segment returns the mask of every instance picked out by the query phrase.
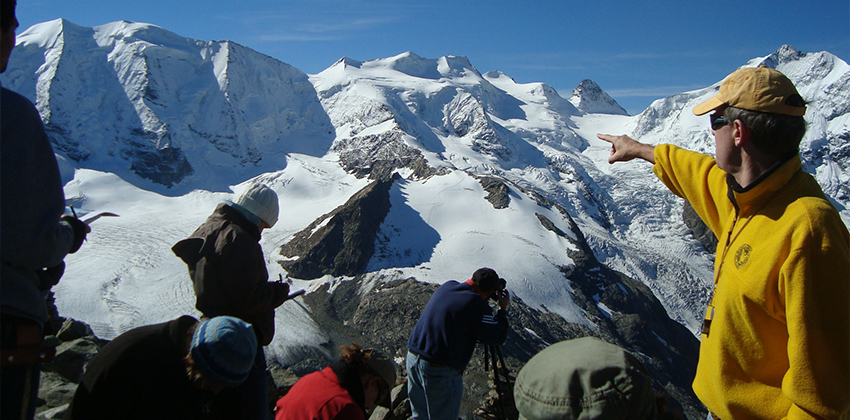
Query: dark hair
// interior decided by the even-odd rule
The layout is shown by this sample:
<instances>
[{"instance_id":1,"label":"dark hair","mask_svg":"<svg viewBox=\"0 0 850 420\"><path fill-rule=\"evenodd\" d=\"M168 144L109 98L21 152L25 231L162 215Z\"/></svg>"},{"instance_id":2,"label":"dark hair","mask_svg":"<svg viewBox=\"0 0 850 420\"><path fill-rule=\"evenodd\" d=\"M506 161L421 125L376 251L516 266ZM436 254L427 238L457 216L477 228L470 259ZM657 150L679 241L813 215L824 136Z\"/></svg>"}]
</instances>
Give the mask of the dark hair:
<instances>
[{"instance_id":1,"label":"dark hair","mask_svg":"<svg viewBox=\"0 0 850 420\"><path fill-rule=\"evenodd\" d=\"M341 345L338 347L340 350L340 360L353 368L360 374L365 374L375 376L381 378L380 374L373 369L367 364L366 359L372 355L373 349L368 349L364 350L361 346L353 342L349 345Z\"/></svg>"},{"instance_id":2,"label":"dark hair","mask_svg":"<svg viewBox=\"0 0 850 420\"><path fill-rule=\"evenodd\" d=\"M14 24L15 20L15 16L16 0L0 0L0 29L4 32L8 31Z\"/></svg>"},{"instance_id":3,"label":"dark hair","mask_svg":"<svg viewBox=\"0 0 850 420\"><path fill-rule=\"evenodd\" d=\"M350 365L360 367L367 367L365 361L367 356L362 347L354 342L349 345L339 345L339 355L341 360Z\"/></svg>"},{"instance_id":4,"label":"dark hair","mask_svg":"<svg viewBox=\"0 0 850 420\"><path fill-rule=\"evenodd\" d=\"M375 376L380 378L380 375L368 366L365 360L371 354L371 350L364 350L359 344L353 343L349 345L340 345L340 360L330 366L336 375L341 385L349 394L354 401L363 409L365 414L365 393L360 379L362 375L368 375Z\"/></svg>"},{"instance_id":5,"label":"dark hair","mask_svg":"<svg viewBox=\"0 0 850 420\"><path fill-rule=\"evenodd\" d=\"M485 293L496 290L500 290L504 288L504 284L495 271L490 268L484 267L475 271L472 277L473 282Z\"/></svg>"},{"instance_id":6,"label":"dark hair","mask_svg":"<svg viewBox=\"0 0 850 420\"><path fill-rule=\"evenodd\" d=\"M804 117L754 111L733 107L727 107L723 112L724 117L729 121L739 120L752 131L752 139L757 149L769 155L780 157L785 157L797 151L804 135L806 130L806 123Z\"/></svg>"}]
</instances>

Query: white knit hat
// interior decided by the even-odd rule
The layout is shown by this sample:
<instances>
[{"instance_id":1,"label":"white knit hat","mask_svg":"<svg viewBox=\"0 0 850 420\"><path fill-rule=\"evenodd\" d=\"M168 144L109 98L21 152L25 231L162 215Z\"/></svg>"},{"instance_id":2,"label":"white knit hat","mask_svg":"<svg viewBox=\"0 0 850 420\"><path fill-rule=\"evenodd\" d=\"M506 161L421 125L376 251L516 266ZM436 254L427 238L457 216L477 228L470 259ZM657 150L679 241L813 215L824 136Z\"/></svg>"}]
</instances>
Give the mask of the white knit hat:
<instances>
[{"instance_id":1,"label":"white knit hat","mask_svg":"<svg viewBox=\"0 0 850 420\"><path fill-rule=\"evenodd\" d=\"M279 213L279 203L277 194L264 184L254 184L232 202L241 207L255 216L264 222L270 227L274 226L278 219Z\"/></svg>"}]
</instances>

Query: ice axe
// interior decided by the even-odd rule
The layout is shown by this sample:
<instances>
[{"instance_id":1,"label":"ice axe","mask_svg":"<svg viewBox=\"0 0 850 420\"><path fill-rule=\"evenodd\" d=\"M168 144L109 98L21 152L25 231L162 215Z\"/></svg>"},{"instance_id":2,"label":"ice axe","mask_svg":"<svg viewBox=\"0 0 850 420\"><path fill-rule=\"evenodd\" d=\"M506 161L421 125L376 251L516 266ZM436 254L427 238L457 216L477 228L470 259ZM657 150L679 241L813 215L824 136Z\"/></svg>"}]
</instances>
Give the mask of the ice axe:
<instances>
[{"instance_id":1,"label":"ice axe","mask_svg":"<svg viewBox=\"0 0 850 420\"><path fill-rule=\"evenodd\" d=\"M85 219L80 219L81 221L87 225L88 225L102 217L119 217L119 215L111 212L100 212L90 217L86 217ZM72 210L73 212L73 207Z\"/></svg>"},{"instance_id":2,"label":"ice axe","mask_svg":"<svg viewBox=\"0 0 850 420\"><path fill-rule=\"evenodd\" d=\"M290 300L302 295L306 292L304 289L301 289L291 293L287 296L286 300ZM278 283L283 283L283 279L282 274L279 273L279 278Z\"/></svg>"}]
</instances>

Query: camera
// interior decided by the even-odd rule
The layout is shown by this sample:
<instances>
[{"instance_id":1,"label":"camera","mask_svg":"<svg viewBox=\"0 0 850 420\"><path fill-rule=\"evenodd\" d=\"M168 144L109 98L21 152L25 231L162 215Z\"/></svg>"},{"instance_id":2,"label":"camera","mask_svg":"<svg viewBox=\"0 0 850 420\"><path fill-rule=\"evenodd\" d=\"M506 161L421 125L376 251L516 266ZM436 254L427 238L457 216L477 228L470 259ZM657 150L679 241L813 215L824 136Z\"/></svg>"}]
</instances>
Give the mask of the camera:
<instances>
[{"instance_id":1,"label":"camera","mask_svg":"<svg viewBox=\"0 0 850 420\"><path fill-rule=\"evenodd\" d=\"M499 278L494 291L493 295L491 295L491 299L498 301L500 299L501 299L504 294L507 294L507 291L505 290L506 284L506 280L503 278Z\"/></svg>"}]
</instances>

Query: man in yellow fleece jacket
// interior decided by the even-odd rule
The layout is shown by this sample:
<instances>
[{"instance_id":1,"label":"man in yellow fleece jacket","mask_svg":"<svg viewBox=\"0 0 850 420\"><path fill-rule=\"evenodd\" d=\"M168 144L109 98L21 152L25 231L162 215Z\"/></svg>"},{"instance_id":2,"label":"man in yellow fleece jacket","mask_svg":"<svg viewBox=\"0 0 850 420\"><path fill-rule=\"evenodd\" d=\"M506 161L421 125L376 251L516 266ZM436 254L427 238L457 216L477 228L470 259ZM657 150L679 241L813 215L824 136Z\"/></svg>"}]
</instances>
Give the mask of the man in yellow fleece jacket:
<instances>
[{"instance_id":1,"label":"man in yellow fleece jacket","mask_svg":"<svg viewBox=\"0 0 850 420\"><path fill-rule=\"evenodd\" d=\"M850 407L850 235L837 212L812 176L802 171L798 148L805 132L805 103L788 77L772 68L741 68L726 78L715 96L693 108L696 115L709 114L717 151L715 158L669 145L648 146L626 136L598 135L600 139L613 143L609 163L641 158L654 164L653 172L674 193L688 200L719 239L715 262L714 294L706 312L698 365L693 389L715 419L826 419L847 418Z\"/></svg>"}]
</instances>

